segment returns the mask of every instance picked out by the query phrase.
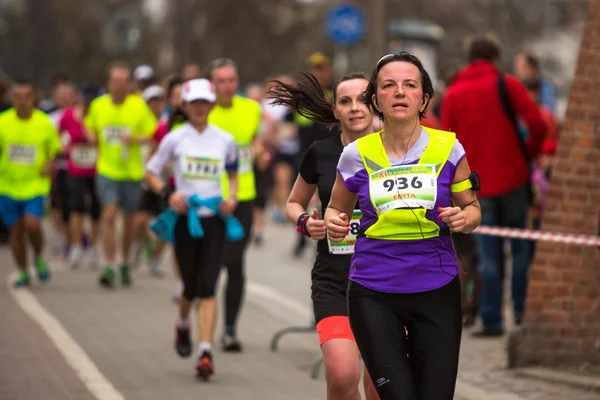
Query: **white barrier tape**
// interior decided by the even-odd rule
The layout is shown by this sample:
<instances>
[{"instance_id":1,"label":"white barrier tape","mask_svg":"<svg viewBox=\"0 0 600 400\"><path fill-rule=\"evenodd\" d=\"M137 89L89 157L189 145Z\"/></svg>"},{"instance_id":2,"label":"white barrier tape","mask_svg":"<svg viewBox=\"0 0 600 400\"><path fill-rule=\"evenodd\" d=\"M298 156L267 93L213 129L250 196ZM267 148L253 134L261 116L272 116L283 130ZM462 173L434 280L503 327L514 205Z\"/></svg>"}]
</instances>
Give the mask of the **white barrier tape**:
<instances>
[{"instance_id":1,"label":"white barrier tape","mask_svg":"<svg viewBox=\"0 0 600 400\"><path fill-rule=\"evenodd\" d=\"M514 238L538 241L545 241L558 243L573 244L587 246L600 246L600 236L593 236L562 233L538 231L523 229L488 226L480 226L472 233L506 238Z\"/></svg>"}]
</instances>

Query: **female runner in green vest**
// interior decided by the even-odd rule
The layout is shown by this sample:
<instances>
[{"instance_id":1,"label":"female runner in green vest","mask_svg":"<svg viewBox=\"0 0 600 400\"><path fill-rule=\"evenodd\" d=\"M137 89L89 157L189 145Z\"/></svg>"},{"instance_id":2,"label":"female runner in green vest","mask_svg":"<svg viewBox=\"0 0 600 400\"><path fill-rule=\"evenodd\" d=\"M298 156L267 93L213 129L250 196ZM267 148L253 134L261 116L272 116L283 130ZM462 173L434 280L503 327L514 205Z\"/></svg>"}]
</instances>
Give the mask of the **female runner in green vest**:
<instances>
[{"instance_id":1,"label":"female runner in green vest","mask_svg":"<svg viewBox=\"0 0 600 400\"><path fill-rule=\"evenodd\" d=\"M349 218L358 199L362 213L357 241L350 269L348 293L348 309L351 326L361 354L382 400L453 400L457 374L462 327L461 308L461 294L457 263L450 232L471 232L480 224L481 214L475 191L478 187L478 180L471 172L462 146L453 133L421 127L419 121L424 117L428 104L434 93L431 81L419 59L409 52L386 55L377 64L366 93L366 102L370 109L383 120L384 130L359 139L345 148L338 165L338 173L325 218L329 239L334 242L342 241L351 230Z\"/></svg>"},{"instance_id":2,"label":"female runner in green vest","mask_svg":"<svg viewBox=\"0 0 600 400\"><path fill-rule=\"evenodd\" d=\"M327 399L332 400L359 399L360 366L358 349L349 324L346 301L346 292L354 238L349 238L341 244L329 242L326 238L324 221L319 218L319 211L315 209L307 215L307 206L317 189L322 205L322 216L327 205L336 176L336 165L345 146L357 139L371 133L373 116L366 105L364 94L369 82L364 74L357 73L341 77L335 84L332 101L327 98L315 77L309 73L300 74L295 86L275 80L276 86L269 93L275 104L285 105L313 121L341 128L341 133L332 134L327 138L313 143L308 149L302 161L298 176L287 203L287 215L290 221L296 223L298 232L319 241L317 258L312 270L312 296L314 311L324 362L327 385ZM378 399L377 394L366 370L363 382L368 399Z\"/></svg>"}]
</instances>

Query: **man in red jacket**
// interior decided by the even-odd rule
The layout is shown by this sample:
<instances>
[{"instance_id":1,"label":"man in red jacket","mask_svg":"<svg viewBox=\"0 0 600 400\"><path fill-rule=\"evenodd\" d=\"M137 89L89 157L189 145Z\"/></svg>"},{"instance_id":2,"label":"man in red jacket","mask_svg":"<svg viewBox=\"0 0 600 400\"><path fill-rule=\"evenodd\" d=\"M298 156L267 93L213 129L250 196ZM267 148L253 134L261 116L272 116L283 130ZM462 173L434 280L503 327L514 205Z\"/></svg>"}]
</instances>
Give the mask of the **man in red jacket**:
<instances>
[{"instance_id":1,"label":"man in red jacket","mask_svg":"<svg viewBox=\"0 0 600 400\"><path fill-rule=\"evenodd\" d=\"M516 78L502 73L496 66L500 58L500 46L493 40L484 36L473 38L469 48L469 65L458 74L447 91L442 107L441 120L442 128L456 133L468 156L471 169L478 172L481 180L481 189L479 193L482 215L482 225L525 228L529 202L529 190L530 168L519 139L522 134L516 126L518 122L527 129L525 144L529 159L533 159L539 154L546 130L546 126L537 106L530 98L525 88ZM480 313L484 329L473 334L482 337L499 336L503 334L502 308L503 268L502 239L478 234L476 240L480 258L479 271L482 287L480 302ZM512 293L515 321L519 325L523 318L530 260L528 242L521 240L511 240L512 264ZM501 97L501 85L513 109L514 123L506 110Z\"/></svg>"}]
</instances>

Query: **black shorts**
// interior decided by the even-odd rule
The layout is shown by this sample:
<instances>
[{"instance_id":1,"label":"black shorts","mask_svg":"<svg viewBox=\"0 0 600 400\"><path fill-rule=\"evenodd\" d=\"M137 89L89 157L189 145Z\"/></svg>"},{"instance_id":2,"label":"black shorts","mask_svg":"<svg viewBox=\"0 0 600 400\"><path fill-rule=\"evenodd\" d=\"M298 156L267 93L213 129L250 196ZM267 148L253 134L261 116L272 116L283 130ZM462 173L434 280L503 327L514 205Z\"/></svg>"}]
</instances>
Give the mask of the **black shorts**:
<instances>
[{"instance_id":1,"label":"black shorts","mask_svg":"<svg viewBox=\"0 0 600 400\"><path fill-rule=\"evenodd\" d=\"M246 202L239 202L234 214L234 215L240 222L244 230L244 237L238 241L227 241L225 251L223 262L224 265L232 265L243 264L245 253L251 232L253 220L254 205L254 201L248 201Z\"/></svg>"},{"instance_id":2,"label":"black shorts","mask_svg":"<svg viewBox=\"0 0 600 400\"><path fill-rule=\"evenodd\" d=\"M264 171L261 171L256 168L254 169L256 190L256 197L254 201L254 206L261 209L264 209L268 200L270 190L273 185L273 172L274 166L272 162Z\"/></svg>"},{"instance_id":3,"label":"black shorts","mask_svg":"<svg viewBox=\"0 0 600 400\"><path fill-rule=\"evenodd\" d=\"M138 212L145 212L153 216L157 216L167 209L168 205L162 198L152 191L148 189L143 189L142 193L140 197L140 202L138 206Z\"/></svg>"},{"instance_id":4,"label":"black shorts","mask_svg":"<svg viewBox=\"0 0 600 400\"><path fill-rule=\"evenodd\" d=\"M98 221L101 216L101 207L96 187L96 180L94 176L90 177L78 177L70 175L68 177L68 189L70 194L69 203L70 210L79 213L89 212L90 215L93 221Z\"/></svg>"},{"instance_id":5,"label":"black shorts","mask_svg":"<svg viewBox=\"0 0 600 400\"><path fill-rule=\"evenodd\" d=\"M221 268L222 255L225 243L225 222L217 216L200 219L205 234L203 238L192 238L187 228L187 216L180 216L176 224L174 234L174 250L180 270L184 288L183 295L189 302L197 298L210 298L215 296L215 288Z\"/></svg>"},{"instance_id":6,"label":"black shorts","mask_svg":"<svg viewBox=\"0 0 600 400\"><path fill-rule=\"evenodd\" d=\"M278 153L276 163L280 163L288 165L295 171L297 170L298 166L298 155L296 154L291 155L293 154Z\"/></svg>"},{"instance_id":7,"label":"black shorts","mask_svg":"<svg viewBox=\"0 0 600 400\"><path fill-rule=\"evenodd\" d=\"M348 278L351 259L352 255L335 255L318 252L311 274L312 282L311 289L315 321L317 324L323 319L334 316L348 316L346 296L348 285Z\"/></svg>"},{"instance_id":8,"label":"black shorts","mask_svg":"<svg viewBox=\"0 0 600 400\"><path fill-rule=\"evenodd\" d=\"M50 203L52 209L60 210L62 219L65 224L69 219L69 182L68 184L69 175L66 169L59 169L53 178L51 189Z\"/></svg>"}]
</instances>

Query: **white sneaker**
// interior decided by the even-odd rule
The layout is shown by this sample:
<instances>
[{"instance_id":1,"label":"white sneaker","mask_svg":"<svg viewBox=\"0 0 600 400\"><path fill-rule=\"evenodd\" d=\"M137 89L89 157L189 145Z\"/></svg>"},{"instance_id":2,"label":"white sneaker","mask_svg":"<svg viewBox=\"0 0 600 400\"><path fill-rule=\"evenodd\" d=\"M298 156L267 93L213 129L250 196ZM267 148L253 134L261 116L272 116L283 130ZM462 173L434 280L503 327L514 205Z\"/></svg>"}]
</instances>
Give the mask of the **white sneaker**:
<instances>
[{"instance_id":1,"label":"white sneaker","mask_svg":"<svg viewBox=\"0 0 600 400\"><path fill-rule=\"evenodd\" d=\"M164 270L158 260L157 260L153 258L148 261L148 265L150 273L153 277L159 278L163 278L167 275L166 274Z\"/></svg>"},{"instance_id":2,"label":"white sneaker","mask_svg":"<svg viewBox=\"0 0 600 400\"><path fill-rule=\"evenodd\" d=\"M81 259L83 252L81 246L72 246L69 252L68 259L69 266L74 269L80 266Z\"/></svg>"},{"instance_id":3,"label":"white sneaker","mask_svg":"<svg viewBox=\"0 0 600 400\"><path fill-rule=\"evenodd\" d=\"M136 269L139 265L144 247L144 246L138 243L133 243L129 253L129 264L132 269Z\"/></svg>"},{"instance_id":4,"label":"white sneaker","mask_svg":"<svg viewBox=\"0 0 600 400\"><path fill-rule=\"evenodd\" d=\"M176 285L175 289L172 296L172 299L175 304L179 304L180 298L182 296L183 290L183 283L182 281L178 281Z\"/></svg>"},{"instance_id":5,"label":"white sneaker","mask_svg":"<svg viewBox=\"0 0 600 400\"><path fill-rule=\"evenodd\" d=\"M100 265L100 254L99 250L95 247L92 247L88 252L88 260L90 267L94 270L98 269Z\"/></svg>"},{"instance_id":6,"label":"white sneaker","mask_svg":"<svg viewBox=\"0 0 600 400\"><path fill-rule=\"evenodd\" d=\"M64 255L67 244L65 239L62 235L58 235L52 247L52 251L54 255Z\"/></svg>"}]
</instances>

